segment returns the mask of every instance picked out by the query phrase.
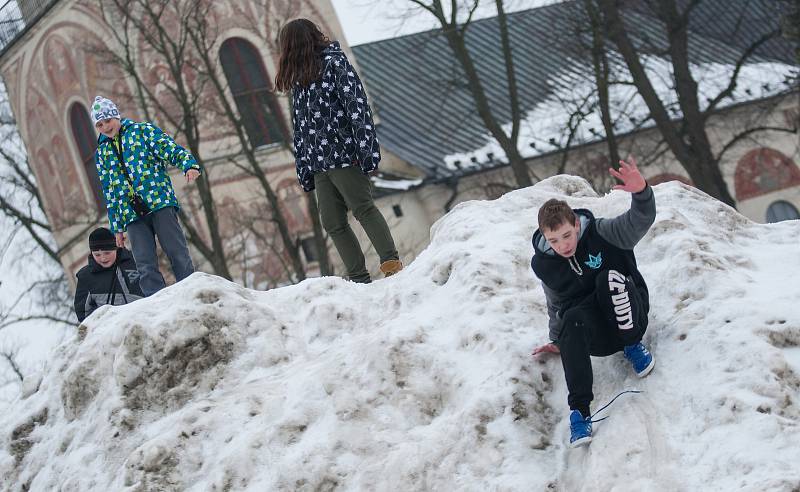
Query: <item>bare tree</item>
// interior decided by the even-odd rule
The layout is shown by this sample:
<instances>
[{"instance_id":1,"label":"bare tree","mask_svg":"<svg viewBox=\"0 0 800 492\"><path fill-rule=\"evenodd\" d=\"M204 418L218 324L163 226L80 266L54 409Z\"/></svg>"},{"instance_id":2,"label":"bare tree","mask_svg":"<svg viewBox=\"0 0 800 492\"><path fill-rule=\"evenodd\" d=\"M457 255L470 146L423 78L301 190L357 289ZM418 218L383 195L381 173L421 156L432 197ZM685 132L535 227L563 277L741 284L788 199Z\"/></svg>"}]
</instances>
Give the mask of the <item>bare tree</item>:
<instances>
[{"instance_id":1,"label":"bare tree","mask_svg":"<svg viewBox=\"0 0 800 492\"><path fill-rule=\"evenodd\" d=\"M610 164L615 168L619 167L620 154L614 127L609 94L611 68L606 45L606 39L602 24L602 20L596 0L584 0L584 8L587 14L591 43L590 51L599 107L607 145Z\"/></svg>"},{"instance_id":2,"label":"bare tree","mask_svg":"<svg viewBox=\"0 0 800 492\"><path fill-rule=\"evenodd\" d=\"M742 68L766 42L777 37L780 32L777 26L768 30L741 52L734 65L725 88L707 99L708 104L702 107L703 96L700 92L698 82L693 73L689 53L689 25L690 19L700 0L679 3L675 0L650 1L643 4L661 25L666 44L665 48L674 81L673 90L680 109L680 118L676 120L671 117L667 104L657 90L643 62L641 48L635 44L634 26L625 25L625 13L618 0L598 0L604 28L609 38L613 41L629 72L633 83L649 110L652 119L669 149L685 169L696 186L716 198L732 206L735 202L722 176L720 164L722 158L736 143L746 139L757 133L767 131L789 132L793 129L764 124L750 126L737 133L715 153L708 132L709 119L733 93L737 86Z\"/></svg>"},{"instance_id":3,"label":"bare tree","mask_svg":"<svg viewBox=\"0 0 800 492\"><path fill-rule=\"evenodd\" d=\"M61 258L75 243L84 239L86 234L96 221L99 215L76 214L63 221L60 225L63 230L69 227L79 227L76 233L69 237L58 247L52 239L53 227L47 222L43 198L29 161L16 130L16 123L10 111L10 107L4 89L0 93L0 129L4 143L0 148L0 165L4 168L0 172L0 213L10 219L17 227L22 227L44 253L54 262L59 263ZM78 209L83 209L77 204L72 204Z\"/></svg>"},{"instance_id":4,"label":"bare tree","mask_svg":"<svg viewBox=\"0 0 800 492\"><path fill-rule=\"evenodd\" d=\"M5 404L11 403L18 392L25 378L25 371L21 366L18 358L20 345L6 340L5 342L0 343L0 409ZM8 387L14 387L18 391L9 391Z\"/></svg>"},{"instance_id":5,"label":"bare tree","mask_svg":"<svg viewBox=\"0 0 800 492\"><path fill-rule=\"evenodd\" d=\"M781 0L786 6L785 14L781 20L781 24L783 36L787 39L794 42L795 46L795 52L797 63L800 64L800 0Z\"/></svg>"},{"instance_id":6,"label":"bare tree","mask_svg":"<svg viewBox=\"0 0 800 492\"><path fill-rule=\"evenodd\" d=\"M0 359L4 360L13 375L12 379L22 382L24 378L22 371L17 361L17 357L19 352L18 348L3 347L0 351Z\"/></svg>"},{"instance_id":7,"label":"bare tree","mask_svg":"<svg viewBox=\"0 0 800 492\"><path fill-rule=\"evenodd\" d=\"M456 0L452 0L447 8L440 0L407 0L413 4L420 7L435 17L440 25L444 36L462 70L470 92L474 100L476 109L485 127L502 148L514 173L517 186L521 188L532 185L531 174L518 148L522 114L517 86L517 80L514 68L513 50L509 38L508 23L503 0L495 0L500 34L499 42L504 63L508 100L511 116L511 130L507 133L503 128L503 124L492 110L481 76L478 71L466 43L467 34L475 12L479 5L480 0L471 0L461 3Z\"/></svg>"},{"instance_id":8,"label":"bare tree","mask_svg":"<svg viewBox=\"0 0 800 492\"><path fill-rule=\"evenodd\" d=\"M35 265L41 276L31 271L17 277L33 280L22 283L21 289L9 303L0 305L0 329L25 321L51 321L61 324L74 325L67 281L61 262L62 257L76 243L84 240L98 218L96 214L78 214L64 218L60 225L62 234L73 231L58 247L53 237L54 229L48 222L44 212L43 197L18 134L4 90L0 104L0 130L4 143L0 150L0 215L7 224L1 237L0 264L4 258L14 258L13 264L5 269ZM71 203L71 207L82 209L79 204ZM9 271L4 273L6 280L12 276Z\"/></svg>"}]
</instances>

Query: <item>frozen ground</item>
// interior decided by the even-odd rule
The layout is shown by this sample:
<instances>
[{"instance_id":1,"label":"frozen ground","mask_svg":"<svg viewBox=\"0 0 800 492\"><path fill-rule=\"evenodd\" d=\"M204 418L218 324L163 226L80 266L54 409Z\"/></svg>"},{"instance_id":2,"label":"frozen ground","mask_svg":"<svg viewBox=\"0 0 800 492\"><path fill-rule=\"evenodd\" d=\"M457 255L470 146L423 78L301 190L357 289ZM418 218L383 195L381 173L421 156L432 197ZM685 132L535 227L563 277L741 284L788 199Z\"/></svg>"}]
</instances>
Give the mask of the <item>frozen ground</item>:
<instances>
[{"instance_id":1,"label":"frozen ground","mask_svg":"<svg viewBox=\"0 0 800 492\"><path fill-rule=\"evenodd\" d=\"M558 176L499 199L462 203L433 227L431 245L399 275L364 286L333 278L310 279L297 285L265 292L251 291L207 274L198 274L152 297L120 308L102 308L87 320L87 336L60 344L37 389L33 377L24 394L0 420L0 475L7 490L308 490L569 490L714 490L791 491L800 488L800 354L799 221L760 226L696 190L676 183L656 186L658 218L635 252L651 291L651 323L646 338L658 362L650 377L638 381L620 355L594 360L596 408L623 389L643 389L643 394L623 396L604 413L611 417L595 426L595 441L587 448L569 450L565 385L559 359L534 360L528 353L547 336L544 296L529 267L536 210L548 197L559 196L602 217L626 211L630 196L620 191L599 198L581 178Z\"/></svg>"}]
</instances>

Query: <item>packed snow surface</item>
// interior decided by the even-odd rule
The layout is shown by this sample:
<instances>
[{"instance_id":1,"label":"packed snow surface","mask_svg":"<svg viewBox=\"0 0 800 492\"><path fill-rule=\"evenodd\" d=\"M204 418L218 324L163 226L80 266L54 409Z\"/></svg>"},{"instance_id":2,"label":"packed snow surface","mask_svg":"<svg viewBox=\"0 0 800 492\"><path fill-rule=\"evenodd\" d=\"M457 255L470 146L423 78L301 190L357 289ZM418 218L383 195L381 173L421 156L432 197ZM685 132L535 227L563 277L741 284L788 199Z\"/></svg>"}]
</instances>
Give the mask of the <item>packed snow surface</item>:
<instances>
[{"instance_id":1,"label":"packed snow surface","mask_svg":"<svg viewBox=\"0 0 800 492\"><path fill-rule=\"evenodd\" d=\"M432 227L430 246L400 274L365 286L334 278L319 278L267 292L253 291L201 272L147 299L117 308L103 307L87 319L85 339L76 336L52 353L49 369L0 420L0 475L6 490L308 490L525 490L754 490L796 490L800 485L800 381L797 355L800 345L799 221L760 226L691 187L673 183L656 186L658 219L635 251L651 292L651 321L645 340L657 359L654 372L640 381L620 355L594 359L596 409L626 388L645 391L622 396L602 414L590 447L569 450L565 383L559 358L532 359L531 348L548 340L544 295L529 266L537 209L546 199L558 196L607 218L626 211L631 197L622 191L599 197L582 178L557 176L494 201L474 201L461 204Z\"/></svg>"}]
</instances>

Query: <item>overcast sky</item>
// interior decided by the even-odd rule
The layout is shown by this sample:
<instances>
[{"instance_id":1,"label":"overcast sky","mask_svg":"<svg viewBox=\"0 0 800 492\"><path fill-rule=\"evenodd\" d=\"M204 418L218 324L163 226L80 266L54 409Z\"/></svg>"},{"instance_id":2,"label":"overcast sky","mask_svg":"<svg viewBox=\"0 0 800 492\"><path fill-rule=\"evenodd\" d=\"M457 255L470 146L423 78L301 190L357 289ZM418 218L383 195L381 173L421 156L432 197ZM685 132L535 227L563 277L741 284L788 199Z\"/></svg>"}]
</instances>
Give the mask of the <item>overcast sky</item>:
<instances>
[{"instance_id":1,"label":"overcast sky","mask_svg":"<svg viewBox=\"0 0 800 492\"><path fill-rule=\"evenodd\" d=\"M409 0L332 0L349 45L357 45L423 31L438 27L437 21L430 13L416 6ZM563 0L505 0L505 11L510 12L527 9L558 2ZM490 17L496 15L495 1L481 0L481 5L476 13L475 18Z\"/></svg>"}]
</instances>

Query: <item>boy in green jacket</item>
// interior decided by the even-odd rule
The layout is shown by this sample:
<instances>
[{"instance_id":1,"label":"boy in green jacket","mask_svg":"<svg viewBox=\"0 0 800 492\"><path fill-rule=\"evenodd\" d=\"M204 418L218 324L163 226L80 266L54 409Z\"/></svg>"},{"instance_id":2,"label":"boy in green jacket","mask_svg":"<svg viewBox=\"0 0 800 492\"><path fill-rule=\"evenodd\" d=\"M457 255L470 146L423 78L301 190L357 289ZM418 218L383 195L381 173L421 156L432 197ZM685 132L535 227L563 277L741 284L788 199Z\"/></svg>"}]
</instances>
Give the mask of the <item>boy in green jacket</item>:
<instances>
[{"instance_id":1,"label":"boy in green jacket","mask_svg":"<svg viewBox=\"0 0 800 492\"><path fill-rule=\"evenodd\" d=\"M192 182L200 176L200 169L193 156L157 127L149 123L122 119L119 110L111 100L98 95L92 104L92 119L100 134L95 161L106 201L110 228L115 234L117 245L123 248L127 233L140 276L140 286L146 297L165 287L165 282L158 268L155 237L170 260L177 282L189 276L194 270L184 234L178 222L177 213L179 205L165 164L169 163L182 170L188 182Z\"/></svg>"}]
</instances>

